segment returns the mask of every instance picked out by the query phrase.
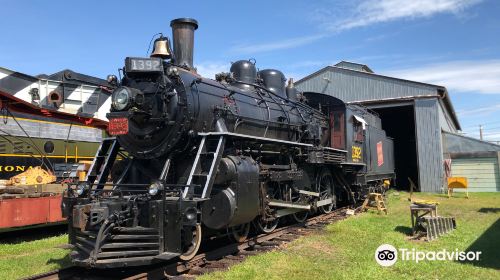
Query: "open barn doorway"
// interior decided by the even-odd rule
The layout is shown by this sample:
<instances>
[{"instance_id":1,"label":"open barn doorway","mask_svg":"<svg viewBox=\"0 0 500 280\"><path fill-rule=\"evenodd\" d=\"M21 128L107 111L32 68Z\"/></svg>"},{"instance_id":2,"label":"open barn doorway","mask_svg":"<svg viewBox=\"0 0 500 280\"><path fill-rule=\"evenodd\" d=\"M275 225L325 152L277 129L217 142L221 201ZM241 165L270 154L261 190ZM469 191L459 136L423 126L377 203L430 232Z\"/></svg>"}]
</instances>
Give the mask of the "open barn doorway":
<instances>
[{"instance_id":1,"label":"open barn doorway","mask_svg":"<svg viewBox=\"0 0 500 280\"><path fill-rule=\"evenodd\" d=\"M408 190L411 188L407 178L411 178L414 183L419 187L418 176L417 149L416 144L415 129L414 108L412 104L394 104L388 105L386 104L379 107L377 106L369 106L372 110L379 114L382 122L382 127L386 132L386 134L394 139L394 149L396 176L396 188L402 190Z\"/></svg>"}]
</instances>

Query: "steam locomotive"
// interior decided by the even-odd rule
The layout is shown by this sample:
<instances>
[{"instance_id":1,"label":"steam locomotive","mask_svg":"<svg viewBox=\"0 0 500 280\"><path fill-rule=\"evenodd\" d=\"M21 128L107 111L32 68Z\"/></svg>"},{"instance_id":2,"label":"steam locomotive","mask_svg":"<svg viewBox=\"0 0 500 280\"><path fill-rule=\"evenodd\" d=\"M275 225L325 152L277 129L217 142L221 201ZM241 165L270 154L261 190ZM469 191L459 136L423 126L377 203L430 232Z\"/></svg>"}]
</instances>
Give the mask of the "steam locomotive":
<instances>
[{"instance_id":1,"label":"steam locomotive","mask_svg":"<svg viewBox=\"0 0 500 280\"><path fill-rule=\"evenodd\" d=\"M193 66L194 31L199 27L195 19L182 18L171 21L173 33L173 52L168 37L160 36L156 41L150 58L126 57L121 81L111 75L108 80L116 85L112 98L112 107L109 115L109 133L114 136L102 142L85 181L68 189L63 200L63 210L69 221L69 241L74 247L70 257L76 265L103 268L144 265L177 258L188 260L194 258L205 238L224 235L241 242L246 239L252 225L259 232L273 232L280 220L291 219L300 222L315 213L328 213L340 203L354 203L369 191L386 186L394 177L393 144L382 129L380 119L362 107L349 105L334 97L314 92L298 92L291 80L285 85L286 79L281 71L270 69L257 71L255 61L241 60L232 64L229 73L219 73L214 80L201 77Z\"/></svg>"}]
</instances>

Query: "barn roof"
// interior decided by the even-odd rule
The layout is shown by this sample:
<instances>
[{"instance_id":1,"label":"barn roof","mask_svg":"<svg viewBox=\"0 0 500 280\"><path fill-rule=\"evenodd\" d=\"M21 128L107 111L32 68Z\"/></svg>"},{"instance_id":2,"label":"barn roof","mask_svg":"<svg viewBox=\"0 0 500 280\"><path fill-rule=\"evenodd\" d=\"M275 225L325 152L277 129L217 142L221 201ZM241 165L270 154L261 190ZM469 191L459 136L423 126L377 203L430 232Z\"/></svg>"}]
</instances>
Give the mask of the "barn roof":
<instances>
[{"instance_id":1,"label":"barn roof","mask_svg":"<svg viewBox=\"0 0 500 280\"><path fill-rule=\"evenodd\" d=\"M368 103L372 102L406 100L414 98L429 97L429 92L432 92L432 96L437 97L441 99L446 110L458 130L461 129L459 121L457 117L446 87L432 84L392 77L374 73L369 67L363 64L342 61L332 66L327 66L317 71L302 78L295 82L298 88L305 91L313 91L311 88L301 89L301 85L303 85L326 72L333 72L356 77L357 80L348 82L360 82L359 77L366 83L377 80L377 85L373 87L382 93L374 94L366 91L369 85L358 87L351 86L344 90L349 91L342 96L338 96L346 102L353 103ZM425 91L408 90L404 94L396 90L394 86L380 86L381 81L391 85L397 84L398 88L425 88ZM323 77L327 83L330 83L327 78ZM389 95L386 91L392 91ZM324 89L328 89L327 85Z\"/></svg>"},{"instance_id":2,"label":"barn roof","mask_svg":"<svg viewBox=\"0 0 500 280\"><path fill-rule=\"evenodd\" d=\"M354 70L358 71L362 71L370 73L374 73L374 71L367 66L368 65L353 62L347 61L341 61L334 65L336 67Z\"/></svg>"}]
</instances>

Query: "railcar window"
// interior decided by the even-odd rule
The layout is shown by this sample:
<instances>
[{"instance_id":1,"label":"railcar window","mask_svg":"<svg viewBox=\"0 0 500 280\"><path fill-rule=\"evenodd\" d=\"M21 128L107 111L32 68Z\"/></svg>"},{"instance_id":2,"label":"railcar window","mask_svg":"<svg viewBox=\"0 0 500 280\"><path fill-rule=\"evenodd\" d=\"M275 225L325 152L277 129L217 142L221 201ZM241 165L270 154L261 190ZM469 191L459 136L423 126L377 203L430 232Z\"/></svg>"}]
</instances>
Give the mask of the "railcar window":
<instances>
[{"instance_id":1,"label":"railcar window","mask_svg":"<svg viewBox=\"0 0 500 280\"><path fill-rule=\"evenodd\" d=\"M363 130L362 123L355 121L353 123L353 140L357 142L363 142Z\"/></svg>"}]
</instances>

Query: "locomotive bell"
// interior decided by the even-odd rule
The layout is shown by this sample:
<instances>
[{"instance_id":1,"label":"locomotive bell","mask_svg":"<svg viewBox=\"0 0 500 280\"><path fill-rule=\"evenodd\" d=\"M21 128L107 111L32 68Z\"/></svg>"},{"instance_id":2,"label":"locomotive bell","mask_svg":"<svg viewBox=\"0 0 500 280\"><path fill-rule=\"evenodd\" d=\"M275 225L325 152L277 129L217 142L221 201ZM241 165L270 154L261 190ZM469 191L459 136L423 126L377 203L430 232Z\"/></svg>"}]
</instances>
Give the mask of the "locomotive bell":
<instances>
[{"instance_id":1,"label":"locomotive bell","mask_svg":"<svg viewBox=\"0 0 500 280\"><path fill-rule=\"evenodd\" d=\"M150 56L153 57L159 57L163 59L166 59L171 58L172 53L170 49L170 43L168 38L166 37L161 36L161 37L155 40L153 50Z\"/></svg>"}]
</instances>

